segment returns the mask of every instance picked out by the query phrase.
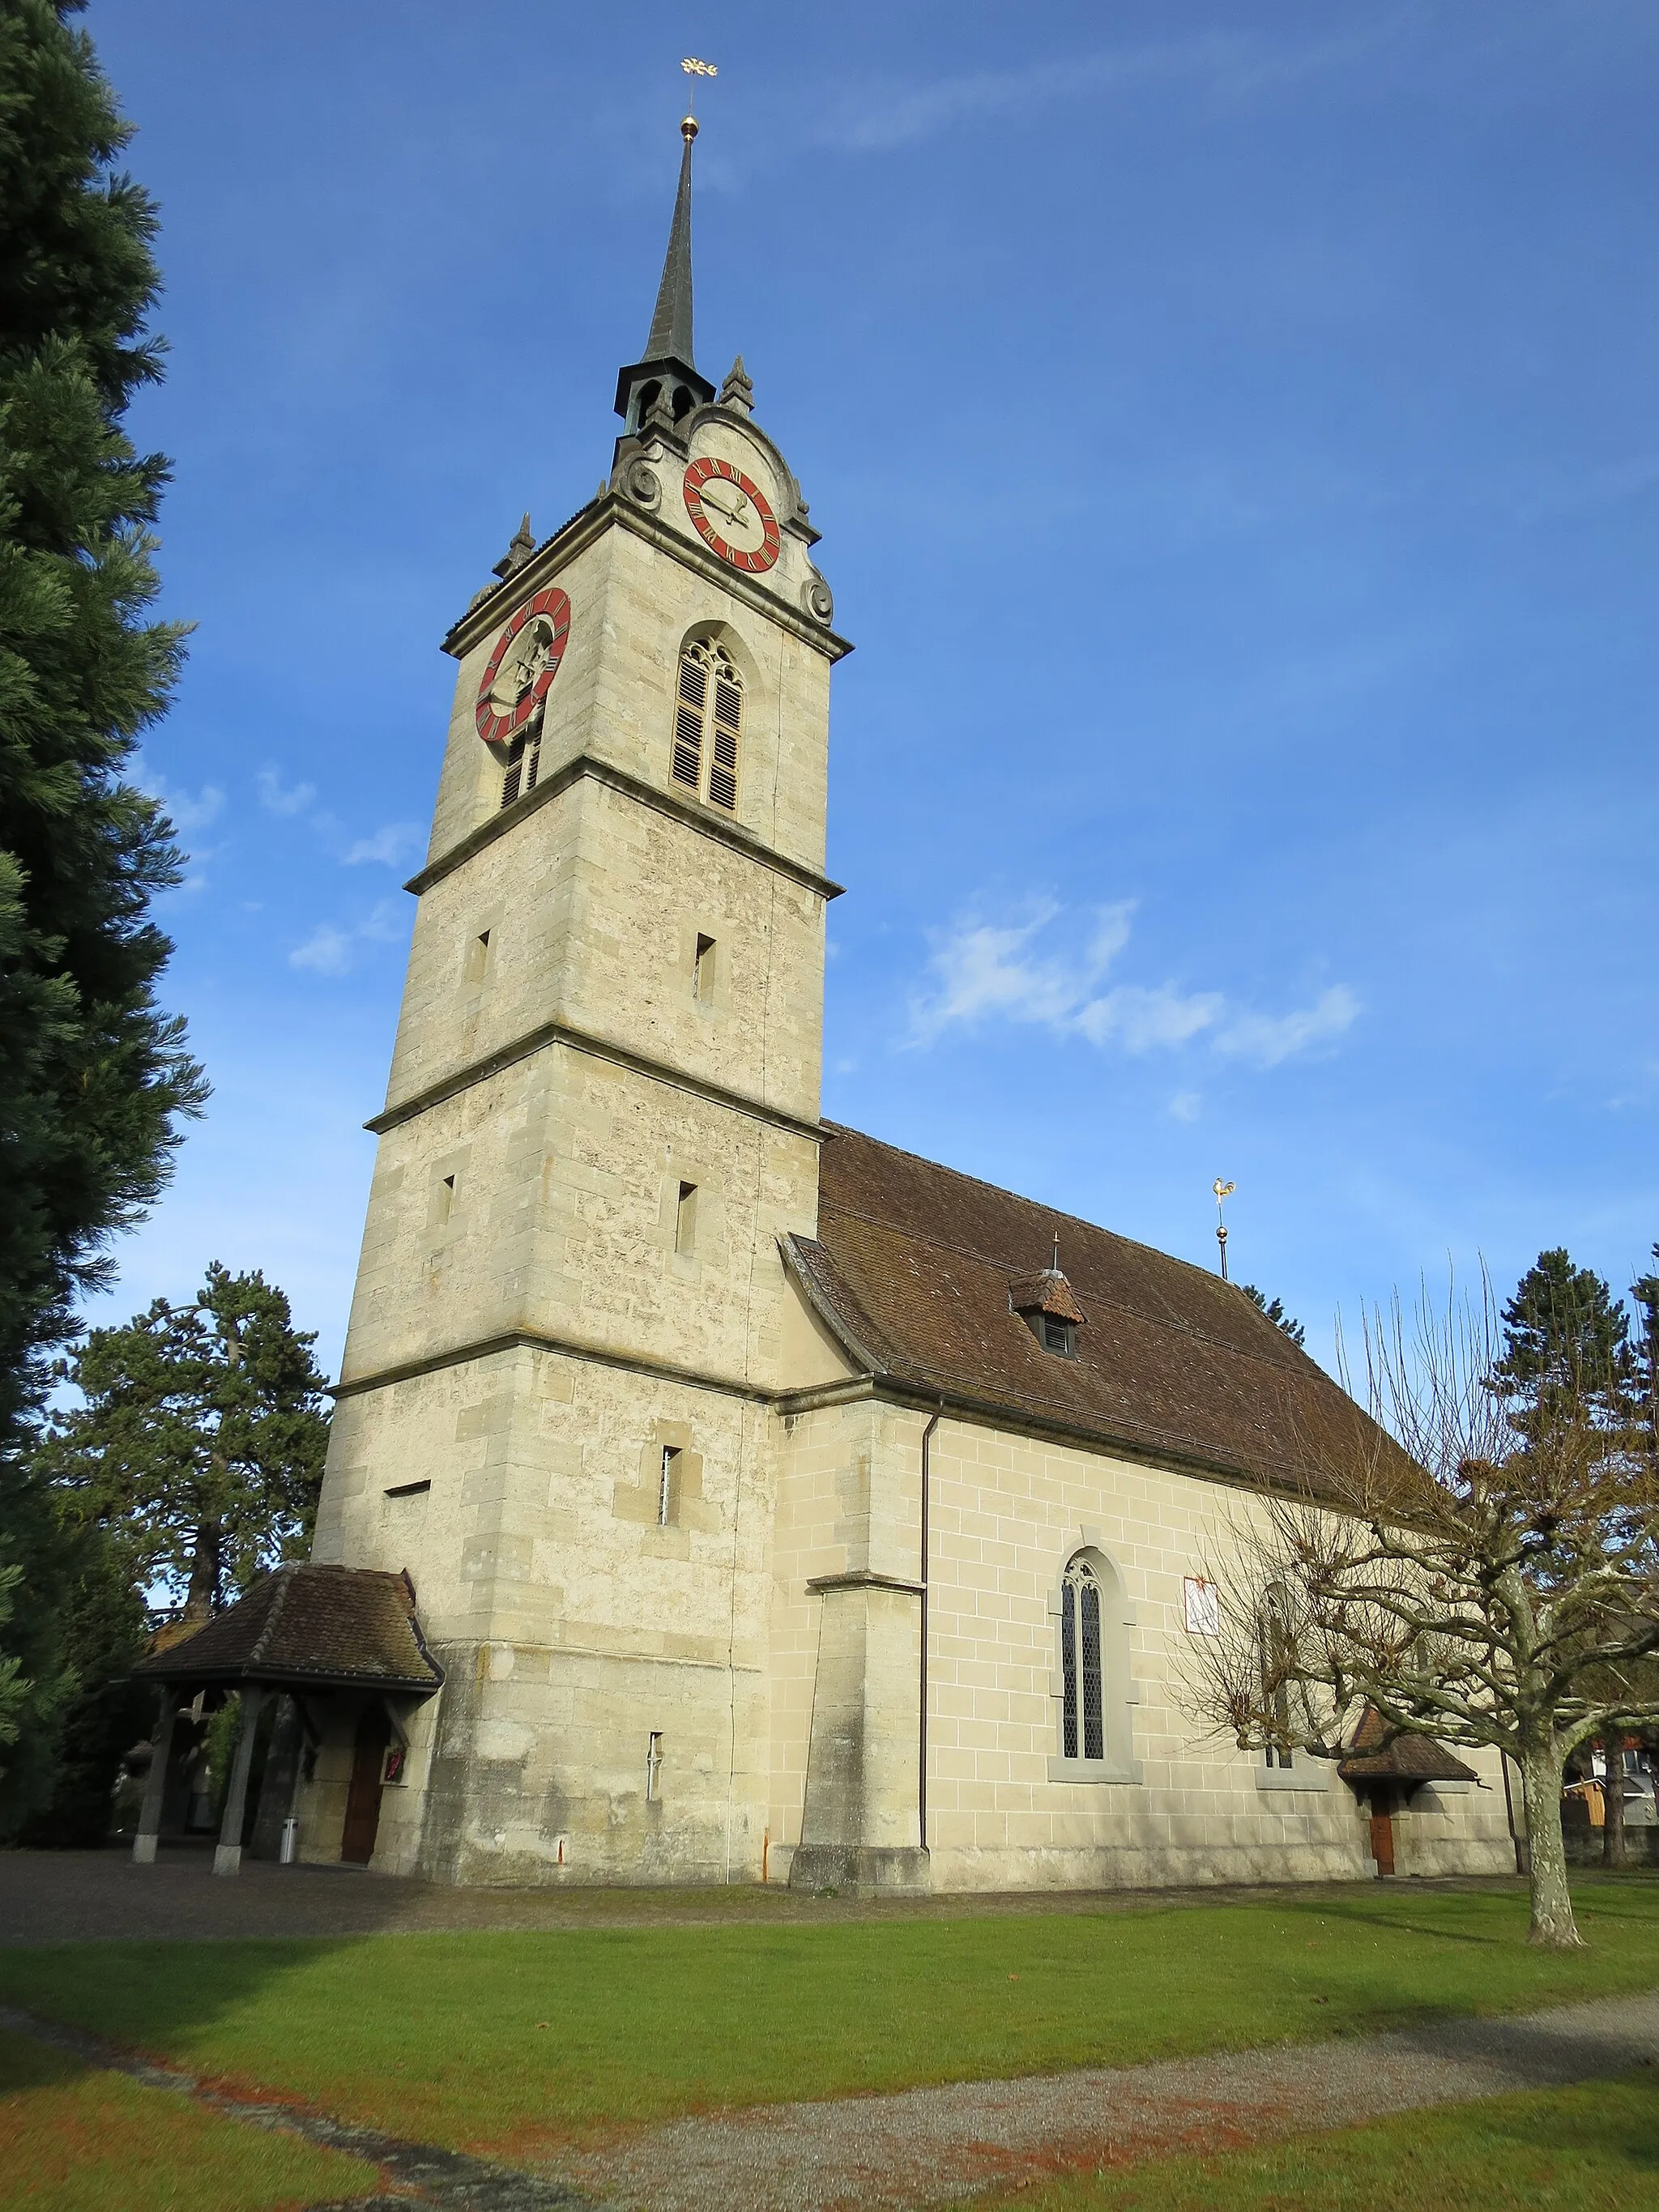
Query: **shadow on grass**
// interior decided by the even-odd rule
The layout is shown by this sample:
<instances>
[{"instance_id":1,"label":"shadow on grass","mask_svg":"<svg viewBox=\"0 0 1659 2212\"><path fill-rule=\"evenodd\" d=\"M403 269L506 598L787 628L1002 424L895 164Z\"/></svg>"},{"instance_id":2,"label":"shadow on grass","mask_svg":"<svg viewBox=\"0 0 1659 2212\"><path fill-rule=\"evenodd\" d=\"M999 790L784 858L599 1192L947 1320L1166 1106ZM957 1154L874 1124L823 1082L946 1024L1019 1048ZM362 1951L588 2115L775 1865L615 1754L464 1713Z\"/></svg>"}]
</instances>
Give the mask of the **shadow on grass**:
<instances>
[{"instance_id":1,"label":"shadow on grass","mask_svg":"<svg viewBox=\"0 0 1659 2212\"><path fill-rule=\"evenodd\" d=\"M1616 1911L1619 1945L1564 1959L1527 1950L1523 1893L1350 1889L1139 1911L975 1917L965 1898L957 1916L681 1924L426 1933L404 1942L398 1884L386 1884L387 1934L136 1941L0 1949L0 1997L199 2070L245 2093L250 2085L419 2140L480 2150L528 2125L574 2133L726 2106L862 2094L953 2081L1005 2078L1439 2023L1473 2013L1505 2014L1659 1983L1659 1884ZM299 1874L287 1893L301 1901L336 1878L368 1909L375 1878ZM230 1908L204 1869L193 1878L215 1926Z\"/></svg>"}]
</instances>

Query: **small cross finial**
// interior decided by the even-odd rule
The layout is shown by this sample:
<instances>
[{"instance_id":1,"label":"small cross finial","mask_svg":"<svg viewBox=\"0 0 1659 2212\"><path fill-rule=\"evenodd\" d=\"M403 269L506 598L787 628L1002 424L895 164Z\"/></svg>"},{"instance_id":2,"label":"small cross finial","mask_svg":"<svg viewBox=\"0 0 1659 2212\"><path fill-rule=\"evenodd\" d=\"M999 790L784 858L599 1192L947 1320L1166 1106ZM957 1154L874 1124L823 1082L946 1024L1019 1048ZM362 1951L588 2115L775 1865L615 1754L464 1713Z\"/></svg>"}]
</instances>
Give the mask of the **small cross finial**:
<instances>
[{"instance_id":1,"label":"small cross finial","mask_svg":"<svg viewBox=\"0 0 1659 2212\"><path fill-rule=\"evenodd\" d=\"M1057 1228L1054 1233L1053 1247L1052 1272L1057 1274L1060 1272L1060 1254L1058 1232Z\"/></svg>"}]
</instances>

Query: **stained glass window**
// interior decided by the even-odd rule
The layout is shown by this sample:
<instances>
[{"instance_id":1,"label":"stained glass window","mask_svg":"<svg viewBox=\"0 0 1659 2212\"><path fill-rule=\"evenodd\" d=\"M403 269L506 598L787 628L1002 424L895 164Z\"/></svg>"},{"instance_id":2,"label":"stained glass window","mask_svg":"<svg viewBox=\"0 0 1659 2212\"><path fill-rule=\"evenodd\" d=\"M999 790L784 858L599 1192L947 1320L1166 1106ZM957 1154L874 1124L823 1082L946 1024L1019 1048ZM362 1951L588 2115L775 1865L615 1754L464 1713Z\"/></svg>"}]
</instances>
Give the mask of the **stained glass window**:
<instances>
[{"instance_id":1,"label":"stained glass window","mask_svg":"<svg viewBox=\"0 0 1659 2212\"><path fill-rule=\"evenodd\" d=\"M1102 1650L1101 1590L1097 1577L1086 1559L1080 1555L1071 1561L1063 1577L1060 1632L1062 1672L1062 1752L1066 1759L1103 1759L1105 1756Z\"/></svg>"}]
</instances>

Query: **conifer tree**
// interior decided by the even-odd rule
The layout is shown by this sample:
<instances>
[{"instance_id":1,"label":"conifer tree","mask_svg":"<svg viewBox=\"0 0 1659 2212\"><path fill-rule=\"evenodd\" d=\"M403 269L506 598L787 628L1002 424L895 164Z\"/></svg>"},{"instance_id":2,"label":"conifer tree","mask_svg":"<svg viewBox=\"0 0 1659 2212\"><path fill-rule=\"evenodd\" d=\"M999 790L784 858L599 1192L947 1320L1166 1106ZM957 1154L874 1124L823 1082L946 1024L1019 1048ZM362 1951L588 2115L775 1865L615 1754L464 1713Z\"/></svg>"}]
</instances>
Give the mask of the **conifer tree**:
<instances>
[{"instance_id":1,"label":"conifer tree","mask_svg":"<svg viewBox=\"0 0 1659 2212\"><path fill-rule=\"evenodd\" d=\"M328 1437L324 1377L313 1362L314 1334L295 1330L287 1297L257 1273L234 1276L216 1261L193 1304L173 1307L159 1299L125 1327L94 1330L65 1375L82 1392L84 1403L58 1419L37 1459L74 1519L107 1529L137 1588L164 1590L191 1620L204 1620L280 1559L302 1556L308 1545Z\"/></svg>"},{"instance_id":2,"label":"conifer tree","mask_svg":"<svg viewBox=\"0 0 1659 2212\"><path fill-rule=\"evenodd\" d=\"M180 662L181 629L150 617L157 586L149 531L167 471L160 456L139 457L120 426L132 394L159 374L159 348L145 329L160 281L150 249L157 219L148 195L112 167L130 135L86 35L70 26L82 0L0 0L0 1454L16 1448L21 1420L40 1397L46 1349L67 1335L76 1293L103 1278L111 1233L138 1216L164 1183L180 1115L198 1109L206 1092L178 1022L157 1007L155 989L171 947L149 915L153 895L178 878L170 826L156 804L121 777L139 732L164 709Z\"/></svg>"},{"instance_id":3,"label":"conifer tree","mask_svg":"<svg viewBox=\"0 0 1659 2212\"><path fill-rule=\"evenodd\" d=\"M1265 1294L1254 1285L1246 1284L1241 1286L1242 1293L1285 1334L1290 1341L1300 1347L1305 1345L1305 1327L1286 1312L1280 1298L1276 1295L1270 1303Z\"/></svg>"}]
</instances>

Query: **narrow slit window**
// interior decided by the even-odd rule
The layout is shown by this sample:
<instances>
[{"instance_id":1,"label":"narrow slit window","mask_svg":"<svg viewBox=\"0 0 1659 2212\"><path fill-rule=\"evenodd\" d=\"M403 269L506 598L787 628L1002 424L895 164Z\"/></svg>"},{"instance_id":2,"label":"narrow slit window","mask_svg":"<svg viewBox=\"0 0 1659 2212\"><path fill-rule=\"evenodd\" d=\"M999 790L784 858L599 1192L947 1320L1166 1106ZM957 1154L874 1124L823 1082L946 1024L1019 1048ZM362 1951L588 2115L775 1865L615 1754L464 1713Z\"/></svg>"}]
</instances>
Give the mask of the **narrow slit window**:
<instances>
[{"instance_id":1,"label":"narrow slit window","mask_svg":"<svg viewBox=\"0 0 1659 2212\"><path fill-rule=\"evenodd\" d=\"M477 935L469 944L465 961L465 978L468 983L476 987L483 984L488 969L491 932L486 929Z\"/></svg>"},{"instance_id":2,"label":"narrow slit window","mask_svg":"<svg viewBox=\"0 0 1659 2212\"><path fill-rule=\"evenodd\" d=\"M720 646L697 641L684 648L680 663L671 769L672 778L710 804L729 812L736 810L742 725L743 687L736 665Z\"/></svg>"},{"instance_id":3,"label":"narrow slit window","mask_svg":"<svg viewBox=\"0 0 1659 2212\"><path fill-rule=\"evenodd\" d=\"M440 1178L434 1191L434 1224L441 1227L448 1222L453 1211L456 1191L456 1176L453 1174Z\"/></svg>"},{"instance_id":4,"label":"narrow slit window","mask_svg":"<svg viewBox=\"0 0 1659 2212\"><path fill-rule=\"evenodd\" d=\"M1060 1633L1062 1670L1062 1755L1067 1759L1102 1759L1104 1756L1103 1698L1100 1583L1086 1559L1079 1556L1070 1562L1063 1579Z\"/></svg>"},{"instance_id":5,"label":"narrow slit window","mask_svg":"<svg viewBox=\"0 0 1659 2212\"><path fill-rule=\"evenodd\" d=\"M665 1445L662 1449L659 1478L658 1526L666 1528L674 1525L678 1514L680 1448Z\"/></svg>"},{"instance_id":6,"label":"narrow slit window","mask_svg":"<svg viewBox=\"0 0 1659 2212\"><path fill-rule=\"evenodd\" d=\"M693 964L693 997L705 1003L712 995L714 980L715 941L712 937L700 933L696 938Z\"/></svg>"},{"instance_id":7,"label":"narrow slit window","mask_svg":"<svg viewBox=\"0 0 1659 2212\"><path fill-rule=\"evenodd\" d=\"M646 1767L646 1794L647 1800L655 1801L659 1797L659 1780L663 1758L663 1732L649 1732Z\"/></svg>"},{"instance_id":8,"label":"narrow slit window","mask_svg":"<svg viewBox=\"0 0 1659 2212\"><path fill-rule=\"evenodd\" d=\"M675 1252L690 1255L695 1249L697 1197L697 1186L683 1181L678 1187L675 1225Z\"/></svg>"}]
</instances>

